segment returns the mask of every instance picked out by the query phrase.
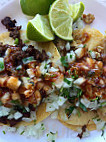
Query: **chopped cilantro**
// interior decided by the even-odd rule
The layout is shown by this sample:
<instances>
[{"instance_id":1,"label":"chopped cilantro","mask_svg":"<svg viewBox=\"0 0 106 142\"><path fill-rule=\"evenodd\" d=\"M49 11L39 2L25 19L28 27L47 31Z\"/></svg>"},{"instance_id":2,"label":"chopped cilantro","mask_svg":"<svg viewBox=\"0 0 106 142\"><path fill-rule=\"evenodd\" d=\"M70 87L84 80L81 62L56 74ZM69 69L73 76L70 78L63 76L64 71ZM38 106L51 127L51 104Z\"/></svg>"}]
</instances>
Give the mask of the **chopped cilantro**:
<instances>
[{"instance_id":1,"label":"chopped cilantro","mask_svg":"<svg viewBox=\"0 0 106 142\"><path fill-rule=\"evenodd\" d=\"M17 37L14 42L14 44L18 45L19 43L19 39Z\"/></svg>"},{"instance_id":2,"label":"chopped cilantro","mask_svg":"<svg viewBox=\"0 0 106 142\"><path fill-rule=\"evenodd\" d=\"M91 70L89 71L88 72L88 77L91 77L95 75L95 71Z\"/></svg>"},{"instance_id":3,"label":"chopped cilantro","mask_svg":"<svg viewBox=\"0 0 106 142\"><path fill-rule=\"evenodd\" d=\"M63 87L61 87L60 92L60 94L63 90Z\"/></svg>"},{"instance_id":4,"label":"chopped cilantro","mask_svg":"<svg viewBox=\"0 0 106 142\"><path fill-rule=\"evenodd\" d=\"M66 82L69 86L71 84L71 80L70 82L67 78L64 78L64 82Z\"/></svg>"},{"instance_id":5,"label":"chopped cilantro","mask_svg":"<svg viewBox=\"0 0 106 142\"><path fill-rule=\"evenodd\" d=\"M78 75L76 69L72 72L74 73L70 76L74 79L77 79L78 77Z\"/></svg>"},{"instance_id":6,"label":"chopped cilantro","mask_svg":"<svg viewBox=\"0 0 106 142\"><path fill-rule=\"evenodd\" d=\"M94 120L98 118L98 116L96 116L91 119Z\"/></svg>"},{"instance_id":7,"label":"chopped cilantro","mask_svg":"<svg viewBox=\"0 0 106 142\"><path fill-rule=\"evenodd\" d=\"M27 111L24 106L21 105L19 101L20 100L11 100L11 104L12 102L14 104L13 108L15 109L13 110L22 110L23 113L26 113Z\"/></svg>"},{"instance_id":8,"label":"chopped cilantro","mask_svg":"<svg viewBox=\"0 0 106 142\"><path fill-rule=\"evenodd\" d=\"M64 97L70 100L74 100L76 98L80 99L80 97L82 94L82 90L80 89L75 87L65 88L62 87L60 90L61 96L65 96ZM76 93L78 95L74 96L70 96L70 91L72 95L74 93L75 94Z\"/></svg>"},{"instance_id":9,"label":"chopped cilantro","mask_svg":"<svg viewBox=\"0 0 106 142\"><path fill-rule=\"evenodd\" d=\"M102 119L98 118L97 121L100 121Z\"/></svg>"},{"instance_id":10,"label":"chopped cilantro","mask_svg":"<svg viewBox=\"0 0 106 142\"><path fill-rule=\"evenodd\" d=\"M20 133L20 135L24 135L22 134L26 131L23 131Z\"/></svg>"},{"instance_id":11,"label":"chopped cilantro","mask_svg":"<svg viewBox=\"0 0 106 142\"><path fill-rule=\"evenodd\" d=\"M72 55L70 55L71 60L72 59Z\"/></svg>"},{"instance_id":12,"label":"chopped cilantro","mask_svg":"<svg viewBox=\"0 0 106 142\"><path fill-rule=\"evenodd\" d=\"M2 102L0 100L0 106L2 106Z\"/></svg>"},{"instance_id":13,"label":"chopped cilantro","mask_svg":"<svg viewBox=\"0 0 106 142\"><path fill-rule=\"evenodd\" d=\"M32 56L30 57L29 57L22 59L24 65L25 64L29 63L33 61L34 61L34 57Z\"/></svg>"},{"instance_id":14,"label":"chopped cilantro","mask_svg":"<svg viewBox=\"0 0 106 142\"><path fill-rule=\"evenodd\" d=\"M82 90L78 88L75 88L77 92L77 96L79 99L82 94Z\"/></svg>"},{"instance_id":15,"label":"chopped cilantro","mask_svg":"<svg viewBox=\"0 0 106 142\"><path fill-rule=\"evenodd\" d=\"M50 132L53 136L55 133L51 132Z\"/></svg>"},{"instance_id":16,"label":"chopped cilantro","mask_svg":"<svg viewBox=\"0 0 106 142\"><path fill-rule=\"evenodd\" d=\"M45 130L44 126L41 130Z\"/></svg>"},{"instance_id":17,"label":"chopped cilantro","mask_svg":"<svg viewBox=\"0 0 106 142\"><path fill-rule=\"evenodd\" d=\"M24 43L29 43L30 41L29 40L25 40Z\"/></svg>"},{"instance_id":18,"label":"chopped cilantro","mask_svg":"<svg viewBox=\"0 0 106 142\"><path fill-rule=\"evenodd\" d=\"M87 109L85 105L80 102L79 106L83 111L87 112Z\"/></svg>"},{"instance_id":19,"label":"chopped cilantro","mask_svg":"<svg viewBox=\"0 0 106 142\"><path fill-rule=\"evenodd\" d=\"M50 75L50 77L56 77L56 74L52 74L54 75Z\"/></svg>"},{"instance_id":20,"label":"chopped cilantro","mask_svg":"<svg viewBox=\"0 0 106 142\"><path fill-rule=\"evenodd\" d=\"M94 98L96 99L90 99L90 101L93 101L91 102L98 100L100 98L98 97Z\"/></svg>"},{"instance_id":21,"label":"chopped cilantro","mask_svg":"<svg viewBox=\"0 0 106 142\"><path fill-rule=\"evenodd\" d=\"M68 71L69 75L71 72L69 69Z\"/></svg>"},{"instance_id":22,"label":"chopped cilantro","mask_svg":"<svg viewBox=\"0 0 106 142\"><path fill-rule=\"evenodd\" d=\"M88 51L91 53L92 53L92 50Z\"/></svg>"},{"instance_id":23,"label":"chopped cilantro","mask_svg":"<svg viewBox=\"0 0 106 142\"><path fill-rule=\"evenodd\" d=\"M11 100L11 103L16 104L20 104L19 100Z\"/></svg>"},{"instance_id":24,"label":"chopped cilantro","mask_svg":"<svg viewBox=\"0 0 106 142\"><path fill-rule=\"evenodd\" d=\"M5 67L4 66L4 58L0 57L0 71L3 71Z\"/></svg>"},{"instance_id":25,"label":"chopped cilantro","mask_svg":"<svg viewBox=\"0 0 106 142\"><path fill-rule=\"evenodd\" d=\"M55 85L54 81L53 83L52 81L52 85Z\"/></svg>"},{"instance_id":26,"label":"chopped cilantro","mask_svg":"<svg viewBox=\"0 0 106 142\"><path fill-rule=\"evenodd\" d=\"M4 132L3 130L3 134L6 134L5 130Z\"/></svg>"},{"instance_id":27,"label":"chopped cilantro","mask_svg":"<svg viewBox=\"0 0 106 142\"><path fill-rule=\"evenodd\" d=\"M103 129L102 132L101 137L103 137L105 132Z\"/></svg>"},{"instance_id":28,"label":"chopped cilantro","mask_svg":"<svg viewBox=\"0 0 106 142\"><path fill-rule=\"evenodd\" d=\"M106 105L106 101L102 103L101 102L100 107L101 107Z\"/></svg>"},{"instance_id":29,"label":"chopped cilantro","mask_svg":"<svg viewBox=\"0 0 106 142\"><path fill-rule=\"evenodd\" d=\"M77 109L77 114L79 118L81 115L80 111Z\"/></svg>"},{"instance_id":30,"label":"chopped cilantro","mask_svg":"<svg viewBox=\"0 0 106 142\"><path fill-rule=\"evenodd\" d=\"M34 125L36 125L36 118L34 121Z\"/></svg>"},{"instance_id":31,"label":"chopped cilantro","mask_svg":"<svg viewBox=\"0 0 106 142\"><path fill-rule=\"evenodd\" d=\"M63 88L61 92L62 92L61 96L63 96L68 99L70 99L70 88Z\"/></svg>"},{"instance_id":32,"label":"chopped cilantro","mask_svg":"<svg viewBox=\"0 0 106 142\"><path fill-rule=\"evenodd\" d=\"M88 45L84 44L83 48L84 48Z\"/></svg>"},{"instance_id":33,"label":"chopped cilantro","mask_svg":"<svg viewBox=\"0 0 106 142\"><path fill-rule=\"evenodd\" d=\"M44 67L44 69L47 69L47 62Z\"/></svg>"},{"instance_id":34,"label":"chopped cilantro","mask_svg":"<svg viewBox=\"0 0 106 142\"><path fill-rule=\"evenodd\" d=\"M101 130L102 130L102 132L101 136L104 136L105 131L104 130L106 126L106 122Z\"/></svg>"},{"instance_id":35,"label":"chopped cilantro","mask_svg":"<svg viewBox=\"0 0 106 142\"><path fill-rule=\"evenodd\" d=\"M41 125L42 126L44 126L43 122Z\"/></svg>"},{"instance_id":36,"label":"chopped cilantro","mask_svg":"<svg viewBox=\"0 0 106 142\"><path fill-rule=\"evenodd\" d=\"M65 112L67 115L69 119L72 113L75 108L75 106L71 106L67 109L65 109Z\"/></svg>"},{"instance_id":37,"label":"chopped cilantro","mask_svg":"<svg viewBox=\"0 0 106 142\"><path fill-rule=\"evenodd\" d=\"M69 67L69 65L67 61L67 56L62 56L60 60L63 66L67 68Z\"/></svg>"},{"instance_id":38,"label":"chopped cilantro","mask_svg":"<svg viewBox=\"0 0 106 142\"><path fill-rule=\"evenodd\" d=\"M20 65L16 67L16 70L21 70L22 69L22 65Z\"/></svg>"}]
</instances>

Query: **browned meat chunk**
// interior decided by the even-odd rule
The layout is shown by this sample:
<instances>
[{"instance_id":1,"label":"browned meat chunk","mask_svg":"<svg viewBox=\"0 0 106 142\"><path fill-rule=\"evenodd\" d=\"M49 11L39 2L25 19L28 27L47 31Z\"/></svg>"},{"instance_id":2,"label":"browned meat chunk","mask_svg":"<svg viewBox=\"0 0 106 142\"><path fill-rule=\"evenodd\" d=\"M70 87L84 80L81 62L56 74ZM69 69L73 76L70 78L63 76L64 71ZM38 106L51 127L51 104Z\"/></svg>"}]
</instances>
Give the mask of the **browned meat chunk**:
<instances>
[{"instance_id":1,"label":"browned meat chunk","mask_svg":"<svg viewBox=\"0 0 106 142\"><path fill-rule=\"evenodd\" d=\"M94 15L90 14L86 15L87 14L83 14L83 18L82 16L84 22L88 24L94 23L93 22L95 18Z\"/></svg>"}]
</instances>

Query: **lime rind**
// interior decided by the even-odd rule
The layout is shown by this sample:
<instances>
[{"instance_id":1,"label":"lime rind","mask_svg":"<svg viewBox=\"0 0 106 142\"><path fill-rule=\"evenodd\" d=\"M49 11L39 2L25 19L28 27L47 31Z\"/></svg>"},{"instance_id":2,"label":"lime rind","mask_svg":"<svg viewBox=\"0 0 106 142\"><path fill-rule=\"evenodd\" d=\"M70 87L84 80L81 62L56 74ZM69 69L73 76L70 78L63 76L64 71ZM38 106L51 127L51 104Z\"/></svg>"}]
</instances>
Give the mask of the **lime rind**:
<instances>
[{"instance_id":1,"label":"lime rind","mask_svg":"<svg viewBox=\"0 0 106 142\"><path fill-rule=\"evenodd\" d=\"M23 13L29 16L35 16L37 14L44 15L48 14L50 6L54 1L55 0L20 0L20 5Z\"/></svg>"},{"instance_id":2,"label":"lime rind","mask_svg":"<svg viewBox=\"0 0 106 142\"><path fill-rule=\"evenodd\" d=\"M39 42L45 42L49 41L54 40L54 35L50 27L49 22L47 17L39 15L40 14L37 14L34 19L33 19L28 22L27 29L27 35L28 39L33 40Z\"/></svg>"},{"instance_id":3,"label":"lime rind","mask_svg":"<svg viewBox=\"0 0 106 142\"><path fill-rule=\"evenodd\" d=\"M72 11L72 15L71 15L73 19L73 22L76 22L82 15L85 9L85 7L83 3L84 2L78 2L80 3L72 4L74 5L70 4L70 10Z\"/></svg>"}]
</instances>

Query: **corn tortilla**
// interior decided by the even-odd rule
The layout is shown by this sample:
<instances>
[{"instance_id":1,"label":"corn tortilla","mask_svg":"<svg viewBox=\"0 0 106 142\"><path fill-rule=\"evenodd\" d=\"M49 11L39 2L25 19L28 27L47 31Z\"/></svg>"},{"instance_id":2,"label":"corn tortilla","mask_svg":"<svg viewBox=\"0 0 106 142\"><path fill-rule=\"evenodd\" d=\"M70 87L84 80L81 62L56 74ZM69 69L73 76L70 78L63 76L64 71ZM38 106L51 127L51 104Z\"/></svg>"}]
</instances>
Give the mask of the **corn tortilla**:
<instances>
[{"instance_id":1,"label":"corn tortilla","mask_svg":"<svg viewBox=\"0 0 106 142\"><path fill-rule=\"evenodd\" d=\"M94 47L101 46L102 46L103 41L106 37L98 30L90 27L91 26L87 26L83 29L77 30L75 30L73 34L74 38L75 41L79 43L80 42L82 41L80 39L79 41L79 36L80 38L82 34L83 35L85 33L87 33L89 37L89 40L85 41L84 44L86 44L86 48L88 48L88 50L93 50L96 48Z\"/></svg>"},{"instance_id":2,"label":"corn tortilla","mask_svg":"<svg viewBox=\"0 0 106 142\"><path fill-rule=\"evenodd\" d=\"M80 118L77 114L75 115L76 114L71 114L70 118L68 119L69 118L66 119L67 116L64 109L62 107L59 111L58 115L58 119L65 122L66 123L70 125L75 125L82 126L87 124L90 125L94 125L94 123L92 119L96 117L97 115L96 111L91 111L85 112L80 109L79 108L80 114Z\"/></svg>"},{"instance_id":3,"label":"corn tortilla","mask_svg":"<svg viewBox=\"0 0 106 142\"><path fill-rule=\"evenodd\" d=\"M79 127L81 130L82 126L80 125L74 125L68 124L63 121L59 120L60 122L68 128L75 131L78 131ZM94 124L90 125L87 125L87 129L90 131L96 130L96 125Z\"/></svg>"},{"instance_id":4,"label":"corn tortilla","mask_svg":"<svg viewBox=\"0 0 106 142\"><path fill-rule=\"evenodd\" d=\"M42 49L46 51L46 52L50 52L52 55L52 59L50 59L54 62L55 62L60 59L60 55L57 49L53 43L52 42L42 43L37 43L33 41L29 41L27 45L32 45L36 47L40 50L42 50ZM49 116L52 112L46 112L46 104L42 103L40 104L42 105L38 106L36 113L36 117L37 117L36 123L40 122ZM4 44L14 45L14 40L10 37L9 36L9 32L5 32L6 33L2 33L0 36L0 42L2 42ZM21 33L21 38L24 42L25 41L27 40L26 36L26 32L24 31L19 32ZM21 122L16 126L21 125L29 125L33 124L33 122L27 123L28 122L23 122L23 121ZM4 125L2 124L0 123L0 125Z\"/></svg>"}]
</instances>

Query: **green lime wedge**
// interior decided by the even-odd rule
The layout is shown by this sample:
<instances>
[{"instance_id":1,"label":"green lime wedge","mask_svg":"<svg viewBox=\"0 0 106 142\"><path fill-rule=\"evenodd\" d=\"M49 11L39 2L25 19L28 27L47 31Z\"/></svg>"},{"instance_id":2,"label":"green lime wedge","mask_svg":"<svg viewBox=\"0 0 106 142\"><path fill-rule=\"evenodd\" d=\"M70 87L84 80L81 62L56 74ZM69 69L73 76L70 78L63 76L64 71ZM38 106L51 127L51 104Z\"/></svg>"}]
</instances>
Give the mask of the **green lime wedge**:
<instances>
[{"instance_id":1,"label":"green lime wedge","mask_svg":"<svg viewBox=\"0 0 106 142\"><path fill-rule=\"evenodd\" d=\"M37 14L34 19L30 20L29 21L27 27L27 35L28 39L35 41L41 42L45 42L49 41L54 40L54 35L49 24L49 21L47 16L42 16L38 14Z\"/></svg>"},{"instance_id":2,"label":"green lime wedge","mask_svg":"<svg viewBox=\"0 0 106 142\"><path fill-rule=\"evenodd\" d=\"M65 40L73 40L72 35L72 28L73 18L70 16L72 15L68 1L69 0L56 0L51 6L49 13L49 17L50 23L51 26L53 31L54 31L57 36Z\"/></svg>"},{"instance_id":3,"label":"green lime wedge","mask_svg":"<svg viewBox=\"0 0 106 142\"><path fill-rule=\"evenodd\" d=\"M55 0L20 0L20 2L21 8L24 14L31 16L35 16L37 14L45 15L48 14L50 6L53 2Z\"/></svg>"},{"instance_id":4,"label":"green lime wedge","mask_svg":"<svg viewBox=\"0 0 106 142\"><path fill-rule=\"evenodd\" d=\"M73 19L74 22L78 20L78 18L80 18L84 11L85 7L83 3L81 2L71 5L73 4L70 4L70 9L72 13L72 15L71 15Z\"/></svg>"}]
</instances>

